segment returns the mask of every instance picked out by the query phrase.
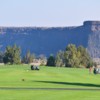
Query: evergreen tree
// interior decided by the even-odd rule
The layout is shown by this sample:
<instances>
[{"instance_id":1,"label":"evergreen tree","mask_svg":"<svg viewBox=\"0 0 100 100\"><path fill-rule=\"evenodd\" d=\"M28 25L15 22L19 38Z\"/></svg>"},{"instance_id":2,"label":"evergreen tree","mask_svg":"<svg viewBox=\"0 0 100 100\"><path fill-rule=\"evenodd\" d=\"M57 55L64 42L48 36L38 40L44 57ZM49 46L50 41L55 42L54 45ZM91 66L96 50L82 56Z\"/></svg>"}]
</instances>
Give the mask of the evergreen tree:
<instances>
[{"instance_id":1,"label":"evergreen tree","mask_svg":"<svg viewBox=\"0 0 100 100\"><path fill-rule=\"evenodd\" d=\"M4 55L1 51L0 53L0 63L3 63L3 59Z\"/></svg>"},{"instance_id":2,"label":"evergreen tree","mask_svg":"<svg viewBox=\"0 0 100 100\"><path fill-rule=\"evenodd\" d=\"M15 45L14 46L10 47L12 46L7 46L6 49L6 51L5 51L3 60L5 64L20 64L20 60L21 62L20 57L20 48Z\"/></svg>"},{"instance_id":3,"label":"evergreen tree","mask_svg":"<svg viewBox=\"0 0 100 100\"><path fill-rule=\"evenodd\" d=\"M55 57L53 55L49 55L51 56L47 59L47 66L55 66Z\"/></svg>"}]
</instances>

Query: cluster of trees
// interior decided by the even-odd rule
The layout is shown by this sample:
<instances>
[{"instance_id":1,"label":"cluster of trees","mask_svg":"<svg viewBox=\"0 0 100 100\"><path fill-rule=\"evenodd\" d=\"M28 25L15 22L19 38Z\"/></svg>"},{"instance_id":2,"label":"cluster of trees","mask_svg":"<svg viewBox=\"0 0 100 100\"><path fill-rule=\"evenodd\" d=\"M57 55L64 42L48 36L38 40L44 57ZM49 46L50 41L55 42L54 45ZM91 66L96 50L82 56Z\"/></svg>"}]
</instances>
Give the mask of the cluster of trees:
<instances>
[{"instance_id":1,"label":"cluster of trees","mask_svg":"<svg viewBox=\"0 0 100 100\"><path fill-rule=\"evenodd\" d=\"M25 56L21 58L21 51L20 47L19 47L15 45L13 46L7 46L5 52L4 53L0 52L0 63L11 64L19 64L24 63L28 64L32 62L33 62L34 57L35 58L34 54L31 54L30 51L27 52Z\"/></svg>"},{"instance_id":2,"label":"cluster of trees","mask_svg":"<svg viewBox=\"0 0 100 100\"><path fill-rule=\"evenodd\" d=\"M76 47L75 45L71 44L70 44L66 47L65 51L59 51L55 57L53 55L49 55L51 56L47 59L47 66L51 66L64 67L89 67L93 66L93 62L89 54L86 49L82 46ZM7 46L5 51L4 53L0 52L0 63L11 64L19 64L23 63L28 64L34 61L32 60L36 58L35 55L30 53L30 51L27 52L25 56L21 57L21 51L20 47L19 47L15 45L13 46ZM43 59L45 58L46 59L44 56L40 56L41 60L44 61Z\"/></svg>"},{"instance_id":3,"label":"cluster of trees","mask_svg":"<svg viewBox=\"0 0 100 100\"><path fill-rule=\"evenodd\" d=\"M50 55L50 56L47 61L47 66L51 66L64 67L62 66L67 67L89 67L93 66L93 62L92 59L86 49L82 46L76 47L75 45L71 44L69 44L66 48L66 50L64 51L59 51L56 56L55 58L53 55Z\"/></svg>"},{"instance_id":4,"label":"cluster of trees","mask_svg":"<svg viewBox=\"0 0 100 100\"><path fill-rule=\"evenodd\" d=\"M15 44L14 46L10 47L12 46L7 46L4 54L3 61L5 64L19 64L21 62L20 57L20 51L21 53L19 46L18 48Z\"/></svg>"}]
</instances>

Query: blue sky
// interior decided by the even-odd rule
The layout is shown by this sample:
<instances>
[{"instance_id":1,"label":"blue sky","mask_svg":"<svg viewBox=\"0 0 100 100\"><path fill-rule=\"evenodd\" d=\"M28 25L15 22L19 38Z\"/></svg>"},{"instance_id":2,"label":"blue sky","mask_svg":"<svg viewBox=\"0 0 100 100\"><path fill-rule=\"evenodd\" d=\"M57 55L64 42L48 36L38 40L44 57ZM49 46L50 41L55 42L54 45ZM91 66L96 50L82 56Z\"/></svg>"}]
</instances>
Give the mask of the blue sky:
<instances>
[{"instance_id":1,"label":"blue sky","mask_svg":"<svg viewBox=\"0 0 100 100\"><path fill-rule=\"evenodd\" d=\"M100 0L0 0L0 26L45 26L49 27L54 26L73 26L82 25L83 21L88 20L100 20Z\"/></svg>"}]
</instances>

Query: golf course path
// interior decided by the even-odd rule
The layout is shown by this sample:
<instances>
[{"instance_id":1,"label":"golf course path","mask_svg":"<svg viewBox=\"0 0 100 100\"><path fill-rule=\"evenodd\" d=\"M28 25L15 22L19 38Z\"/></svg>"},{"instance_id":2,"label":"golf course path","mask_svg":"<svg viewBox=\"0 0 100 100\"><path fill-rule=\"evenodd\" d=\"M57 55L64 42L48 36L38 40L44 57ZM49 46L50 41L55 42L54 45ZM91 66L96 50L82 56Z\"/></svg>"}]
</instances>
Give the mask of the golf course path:
<instances>
[{"instance_id":1,"label":"golf course path","mask_svg":"<svg viewBox=\"0 0 100 100\"><path fill-rule=\"evenodd\" d=\"M26 87L0 87L0 90L71 90L75 91L73 90L78 91L78 90L81 91L79 90L86 91L100 91L100 88L96 89L98 88L34 88L28 87L30 88Z\"/></svg>"}]
</instances>

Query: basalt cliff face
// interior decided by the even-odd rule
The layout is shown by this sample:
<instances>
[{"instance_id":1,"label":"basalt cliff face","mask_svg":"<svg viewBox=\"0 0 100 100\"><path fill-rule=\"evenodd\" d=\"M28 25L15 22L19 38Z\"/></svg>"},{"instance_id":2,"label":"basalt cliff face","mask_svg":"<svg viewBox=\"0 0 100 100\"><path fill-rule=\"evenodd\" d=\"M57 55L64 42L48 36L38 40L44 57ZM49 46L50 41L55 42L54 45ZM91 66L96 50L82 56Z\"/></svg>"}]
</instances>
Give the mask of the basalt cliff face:
<instances>
[{"instance_id":1,"label":"basalt cliff face","mask_svg":"<svg viewBox=\"0 0 100 100\"><path fill-rule=\"evenodd\" d=\"M47 56L51 55L49 54L54 54L54 55L60 50L65 50L66 46L69 44L75 44L77 46L81 45L87 48L87 49L93 58L99 58L100 56L100 21L85 21L83 25L75 27L49 27L51 28L43 27L0 27L0 50L3 51L4 51L6 46L11 45L17 44L21 48L22 52L22 56L23 55L29 50L37 55L43 54Z\"/></svg>"}]
</instances>

